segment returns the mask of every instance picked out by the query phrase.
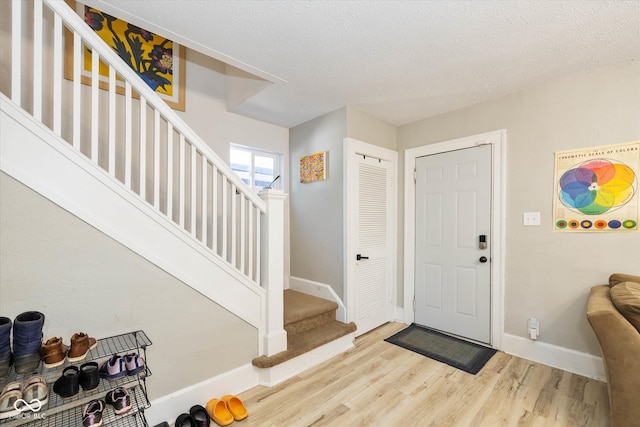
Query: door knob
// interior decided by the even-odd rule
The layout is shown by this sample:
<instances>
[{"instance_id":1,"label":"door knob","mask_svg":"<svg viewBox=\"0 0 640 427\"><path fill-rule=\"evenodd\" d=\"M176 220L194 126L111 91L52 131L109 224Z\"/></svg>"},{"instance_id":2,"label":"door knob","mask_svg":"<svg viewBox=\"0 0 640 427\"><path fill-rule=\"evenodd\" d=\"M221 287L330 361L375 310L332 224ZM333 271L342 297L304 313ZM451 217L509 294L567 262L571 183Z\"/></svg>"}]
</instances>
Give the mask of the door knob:
<instances>
[{"instance_id":1,"label":"door knob","mask_svg":"<svg viewBox=\"0 0 640 427\"><path fill-rule=\"evenodd\" d=\"M481 263L485 263L487 262L487 258L484 256L483 256L479 258L479 260Z\"/></svg>"},{"instance_id":2,"label":"door knob","mask_svg":"<svg viewBox=\"0 0 640 427\"><path fill-rule=\"evenodd\" d=\"M362 254L357 254L356 257L357 260L359 261L363 259L369 259L369 257L365 256L360 255Z\"/></svg>"}]
</instances>

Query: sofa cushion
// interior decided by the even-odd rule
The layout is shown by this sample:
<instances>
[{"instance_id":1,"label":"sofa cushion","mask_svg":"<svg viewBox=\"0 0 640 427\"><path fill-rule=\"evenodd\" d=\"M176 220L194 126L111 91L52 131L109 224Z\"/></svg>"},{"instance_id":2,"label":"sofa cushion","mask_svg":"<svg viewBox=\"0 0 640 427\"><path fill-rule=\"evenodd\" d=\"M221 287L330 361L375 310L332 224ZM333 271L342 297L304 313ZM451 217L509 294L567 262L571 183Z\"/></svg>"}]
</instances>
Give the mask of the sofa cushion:
<instances>
[{"instance_id":1,"label":"sofa cushion","mask_svg":"<svg viewBox=\"0 0 640 427\"><path fill-rule=\"evenodd\" d=\"M610 289L610 295L612 301L620 313L640 332L640 283L632 282L622 282Z\"/></svg>"},{"instance_id":2,"label":"sofa cushion","mask_svg":"<svg viewBox=\"0 0 640 427\"><path fill-rule=\"evenodd\" d=\"M609 278L609 286L612 287L620 283L629 282L633 282L640 283L640 276L638 276L626 274L614 273L616 274L612 274Z\"/></svg>"}]
</instances>

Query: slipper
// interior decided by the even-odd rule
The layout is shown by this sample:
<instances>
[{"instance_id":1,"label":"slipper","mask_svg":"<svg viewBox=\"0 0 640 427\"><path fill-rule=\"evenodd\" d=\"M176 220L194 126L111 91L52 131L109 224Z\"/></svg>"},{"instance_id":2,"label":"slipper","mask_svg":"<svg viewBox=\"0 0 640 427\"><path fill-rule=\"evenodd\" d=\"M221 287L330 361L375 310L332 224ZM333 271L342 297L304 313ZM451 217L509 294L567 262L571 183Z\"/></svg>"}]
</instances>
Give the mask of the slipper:
<instances>
[{"instance_id":1,"label":"slipper","mask_svg":"<svg viewBox=\"0 0 640 427\"><path fill-rule=\"evenodd\" d=\"M0 394L0 420L18 415L21 413L22 404L17 402L17 401L22 399L22 384L19 382L11 382L5 386Z\"/></svg>"},{"instance_id":2,"label":"slipper","mask_svg":"<svg viewBox=\"0 0 640 427\"><path fill-rule=\"evenodd\" d=\"M218 425L222 426L226 426L230 424L235 420L232 414L228 409L224 400L212 399L206 404L206 410L209 415Z\"/></svg>"},{"instance_id":3,"label":"slipper","mask_svg":"<svg viewBox=\"0 0 640 427\"><path fill-rule=\"evenodd\" d=\"M41 376L34 376L29 378L24 387L23 394L23 399L32 406L34 407L33 411L39 411L42 406L48 402L48 387L45 379ZM34 406L35 405L39 405L39 407Z\"/></svg>"},{"instance_id":4,"label":"slipper","mask_svg":"<svg viewBox=\"0 0 640 427\"><path fill-rule=\"evenodd\" d=\"M210 427L210 418L205 408L200 405L195 405L190 408L189 413L195 422L196 425L202 427Z\"/></svg>"},{"instance_id":5,"label":"slipper","mask_svg":"<svg viewBox=\"0 0 640 427\"><path fill-rule=\"evenodd\" d=\"M248 417L248 413L242 401L237 396L231 395L226 395L221 398L225 403L227 407L233 416L236 421L240 421Z\"/></svg>"},{"instance_id":6,"label":"slipper","mask_svg":"<svg viewBox=\"0 0 640 427\"><path fill-rule=\"evenodd\" d=\"M186 427L197 426L195 419L189 414L185 413L181 413L183 414L179 415L175 422L174 426L177 427Z\"/></svg>"}]
</instances>

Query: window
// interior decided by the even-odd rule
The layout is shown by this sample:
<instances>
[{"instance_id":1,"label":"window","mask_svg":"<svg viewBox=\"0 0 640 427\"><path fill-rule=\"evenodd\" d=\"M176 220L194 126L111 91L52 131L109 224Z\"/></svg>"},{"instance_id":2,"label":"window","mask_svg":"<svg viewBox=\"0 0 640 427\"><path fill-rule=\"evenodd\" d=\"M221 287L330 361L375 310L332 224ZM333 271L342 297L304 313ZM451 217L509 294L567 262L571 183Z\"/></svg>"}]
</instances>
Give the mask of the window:
<instances>
[{"instance_id":1,"label":"window","mask_svg":"<svg viewBox=\"0 0 640 427\"><path fill-rule=\"evenodd\" d=\"M231 169L248 185L257 192L272 183L276 177L280 176L280 160L281 156L279 154L241 146L231 145L230 152L230 161ZM275 189L281 189L282 179L278 179L271 187Z\"/></svg>"}]
</instances>

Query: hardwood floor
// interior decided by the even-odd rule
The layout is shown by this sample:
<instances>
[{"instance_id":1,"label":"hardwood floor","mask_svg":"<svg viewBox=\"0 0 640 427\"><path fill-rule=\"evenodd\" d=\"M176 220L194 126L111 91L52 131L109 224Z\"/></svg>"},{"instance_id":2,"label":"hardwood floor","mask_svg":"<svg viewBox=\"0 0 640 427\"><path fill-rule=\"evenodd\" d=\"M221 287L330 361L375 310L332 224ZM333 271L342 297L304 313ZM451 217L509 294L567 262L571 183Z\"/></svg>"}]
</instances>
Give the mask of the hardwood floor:
<instances>
[{"instance_id":1,"label":"hardwood floor","mask_svg":"<svg viewBox=\"0 0 640 427\"><path fill-rule=\"evenodd\" d=\"M476 376L382 341L407 326L400 323L389 323L356 339L355 348L274 387L259 386L240 395L250 416L236 425L243 427L258 426L296 427L301 426L442 426L446 427L469 426L586 426L603 427L608 425L608 403L606 383L597 381L498 352Z\"/></svg>"}]
</instances>

